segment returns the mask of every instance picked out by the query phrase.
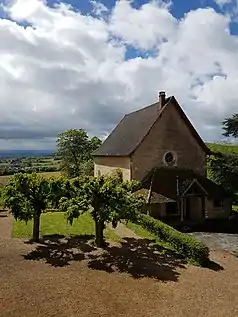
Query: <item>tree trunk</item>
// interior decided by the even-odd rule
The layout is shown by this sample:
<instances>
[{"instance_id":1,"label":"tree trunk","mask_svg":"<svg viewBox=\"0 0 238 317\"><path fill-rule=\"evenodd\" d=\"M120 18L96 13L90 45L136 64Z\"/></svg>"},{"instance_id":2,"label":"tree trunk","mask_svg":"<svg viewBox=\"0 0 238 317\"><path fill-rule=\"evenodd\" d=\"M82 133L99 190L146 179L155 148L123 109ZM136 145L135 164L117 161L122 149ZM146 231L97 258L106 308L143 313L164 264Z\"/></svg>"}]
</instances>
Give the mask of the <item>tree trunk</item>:
<instances>
[{"instance_id":1,"label":"tree trunk","mask_svg":"<svg viewBox=\"0 0 238 317\"><path fill-rule=\"evenodd\" d=\"M103 221L99 219L100 220L95 220L95 233L96 237L95 242L98 247L104 247L105 245L104 237L103 235L104 227L104 223Z\"/></svg>"},{"instance_id":2,"label":"tree trunk","mask_svg":"<svg viewBox=\"0 0 238 317\"><path fill-rule=\"evenodd\" d=\"M33 226L33 241L38 242L39 240L40 224L40 213L36 212L34 213Z\"/></svg>"}]
</instances>

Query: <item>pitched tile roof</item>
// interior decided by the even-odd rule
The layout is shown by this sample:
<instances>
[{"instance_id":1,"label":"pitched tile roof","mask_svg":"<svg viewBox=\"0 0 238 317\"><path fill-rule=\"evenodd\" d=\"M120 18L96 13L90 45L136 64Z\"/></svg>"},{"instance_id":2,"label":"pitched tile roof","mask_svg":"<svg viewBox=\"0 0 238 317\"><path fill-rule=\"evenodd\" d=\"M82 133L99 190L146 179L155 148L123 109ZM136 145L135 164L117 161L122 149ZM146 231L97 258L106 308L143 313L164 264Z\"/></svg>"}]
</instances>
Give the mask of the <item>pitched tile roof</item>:
<instances>
[{"instance_id":1,"label":"pitched tile roof","mask_svg":"<svg viewBox=\"0 0 238 317\"><path fill-rule=\"evenodd\" d=\"M154 169L146 176L142 182L142 186L147 189L151 188L151 190L171 199L177 199L177 181L178 185L179 192L181 195L192 182L195 178L208 194L208 197L213 199L218 198L223 198L228 196L222 187L218 185L209 179L205 177L198 174L191 170L178 168L167 168L158 168ZM152 182L152 188L151 185L151 180Z\"/></svg>"},{"instance_id":2,"label":"pitched tile roof","mask_svg":"<svg viewBox=\"0 0 238 317\"><path fill-rule=\"evenodd\" d=\"M176 100L173 96L165 99L165 104L162 109L158 110L159 104L158 102L146 107L126 115L124 117L108 137L99 148L92 154L95 156L127 156L131 155L143 140L148 133L163 111L172 103L176 106L182 118L184 119L190 130L201 146L207 154L210 154L210 151L201 138L189 120Z\"/></svg>"},{"instance_id":3,"label":"pitched tile roof","mask_svg":"<svg viewBox=\"0 0 238 317\"><path fill-rule=\"evenodd\" d=\"M133 194L136 195L141 195L147 200L150 194L150 198L149 201L151 204L162 203L176 202L176 200L166 197L154 191L150 192L150 190L146 188L142 188L140 189Z\"/></svg>"}]
</instances>

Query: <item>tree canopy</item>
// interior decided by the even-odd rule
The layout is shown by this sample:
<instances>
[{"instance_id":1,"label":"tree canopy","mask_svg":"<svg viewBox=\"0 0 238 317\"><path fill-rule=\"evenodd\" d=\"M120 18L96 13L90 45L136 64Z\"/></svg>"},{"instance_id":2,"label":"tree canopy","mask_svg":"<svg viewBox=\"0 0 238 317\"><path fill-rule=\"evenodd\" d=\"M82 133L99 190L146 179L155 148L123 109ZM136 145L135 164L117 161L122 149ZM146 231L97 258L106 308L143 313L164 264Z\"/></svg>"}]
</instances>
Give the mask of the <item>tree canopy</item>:
<instances>
[{"instance_id":1,"label":"tree canopy","mask_svg":"<svg viewBox=\"0 0 238 317\"><path fill-rule=\"evenodd\" d=\"M238 114L234 114L234 115L230 117L225 119L223 122L223 130L226 131L222 134L227 137L229 137L230 136L236 138L238 137Z\"/></svg>"},{"instance_id":2,"label":"tree canopy","mask_svg":"<svg viewBox=\"0 0 238 317\"><path fill-rule=\"evenodd\" d=\"M227 154L219 152L214 152L212 156L210 157L209 162L210 174L212 178L215 182L219 184L230 194L233 199L233 203L238 203L238 155L235 153L227 153ZM237 138L238 136L238 114L235 114L229 118L226 118L223 122L223 129L225 132L222 134L227 137L232 136L230 137Z\"/></svg>"},{"instance_id":3,"label":"tree canopy","mask_svg":"<svg viewBox=\"0 0 238 317\"><path fill-rule=\"evenodd\" d=\"M27 222L33 218L33 240L38 242L39 238L40 218L42 212L46 209L47 205L49 190L49 182L45 179L39 174L24 174L18 173L11 177L8 182L4 189L3 194L4 203L6 207L10 209L11 212L16 220L23 220Z\"/></svg>"},{"instance_id":4,"label":"tree canopy","mask_svg":"<svg viewBox=\"0 0 238 317\"><path fill-rule=\"evenodd\" d=\"M95 233L97 246L102 247L104 244L104 239L103 232L106 222L112 222L115 227L117 222L123 219L132 220L136 218L144 204L144 197L136 195L138 196L133 195L134 191L140 187L138 181L124 182L121 176L119 175L94 177L88 176L73 179L71 182L71 187L69 195L61 200L61 209L66 212L68 221L72 224L74 218L78 218L83 212L90 211L95 223Z\"/></svg>"},{"instance_id":5,"label":"tree canopy","mask_svg":"<svg viewBox=\"0 0 238 317\"><path fill-rule=\"evenodd\" d=\"M70 129L58 135L57 144L57 154L61 159L61 168L64 173L69 177L75 177L79 176L83 174L91 174L92 176L93 170L92 153L100 146L101 142L100 138L94 137L89 139L88 135L86 131L82 129Z\"/></svg>"},{"instance_id":6,"label":"tree canopy","mask_svg":"<svg viewBox=\"0 0 238 317\"><path fill-rule=\"evenodd\" d=\"M210 174L213 180L224 188L228 194L232 197L234 202L238 202L237 196L238 190L238 156L235 154L226 154L218 152L213 154L213 155L210 159L210 170L211 170Z\"/></svg>"}]
</instances>

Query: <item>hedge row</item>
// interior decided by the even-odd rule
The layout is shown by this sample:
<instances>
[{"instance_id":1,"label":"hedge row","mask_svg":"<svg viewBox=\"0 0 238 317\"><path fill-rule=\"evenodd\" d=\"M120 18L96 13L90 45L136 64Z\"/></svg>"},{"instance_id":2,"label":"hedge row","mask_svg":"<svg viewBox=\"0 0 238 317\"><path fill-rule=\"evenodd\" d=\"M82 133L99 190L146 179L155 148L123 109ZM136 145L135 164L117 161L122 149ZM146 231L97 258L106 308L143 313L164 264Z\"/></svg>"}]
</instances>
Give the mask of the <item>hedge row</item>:
<instances>
[{"instance_id":1,"label":"hedge row","mask_svg":"<svg viewBox=\"0 0 238 317\"><path fill-rule=\"evenodd\" d=\"M156 235L158 238L171 244L174 249L181 255L185 258L201 265L203 265L207 263L209 256L209 248L203 243L198 241L191 236L182 233L173 228L166 224L147 215L142 215L138 221L138 225L139 224L150 232Z\"/></svg>"}]
</instances>

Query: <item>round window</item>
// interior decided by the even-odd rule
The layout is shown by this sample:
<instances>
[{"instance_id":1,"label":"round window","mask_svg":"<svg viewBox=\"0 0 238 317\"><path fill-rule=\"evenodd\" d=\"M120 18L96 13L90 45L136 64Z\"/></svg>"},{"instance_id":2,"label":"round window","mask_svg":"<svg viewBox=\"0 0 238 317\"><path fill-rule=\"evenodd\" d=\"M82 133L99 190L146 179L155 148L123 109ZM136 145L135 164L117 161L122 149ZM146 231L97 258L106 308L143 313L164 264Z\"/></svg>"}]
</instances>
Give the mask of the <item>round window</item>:
<instances>
[{"instance_id":1,"label":"round window","mask_svg":"<svg viewBox=\"0 0 238 317\"><path fill-rule=\"evenodd\" d=\"M164 159L167 164L171 164L174 160L174 156L172 152L167 152L165 155Z\"/></svg>"}]
</instances>

